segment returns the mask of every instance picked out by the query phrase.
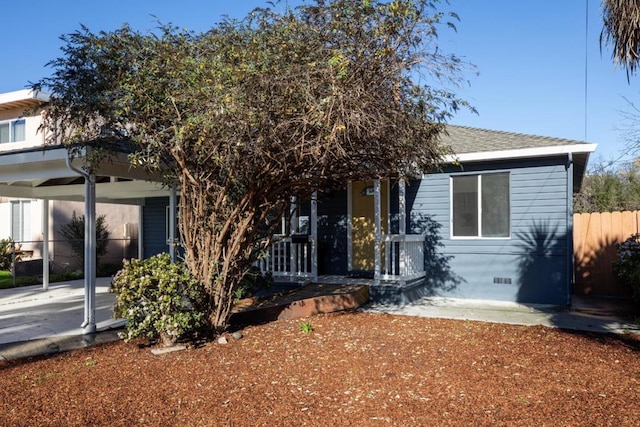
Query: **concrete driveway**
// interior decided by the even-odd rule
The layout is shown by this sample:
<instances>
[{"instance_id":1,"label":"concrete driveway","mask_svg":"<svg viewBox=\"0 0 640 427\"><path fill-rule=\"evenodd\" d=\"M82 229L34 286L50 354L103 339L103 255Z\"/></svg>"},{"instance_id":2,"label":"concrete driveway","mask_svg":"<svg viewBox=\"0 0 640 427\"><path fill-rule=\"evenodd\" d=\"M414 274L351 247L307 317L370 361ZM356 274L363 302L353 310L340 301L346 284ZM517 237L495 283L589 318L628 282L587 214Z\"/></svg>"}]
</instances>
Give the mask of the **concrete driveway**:
<instances>
[{"instance_id":1,"label":"concrete driveway","mask_svg":"<svg viewBox=\"0 0 640 427\"><path fill-rule=\"evenodd\" d=\"M45 353L50 353L92 344L98 341L117 339L117 334L104 334L105 331L112 331L122 328L124 321L112 318L112 309L116 295L109 293L110 278L97 278L96 283L96 323L99 334L83 337L81 325L84 319L84 280L55 283L50 285L48 290L44 291L41 285L30 286L0 290L0 358L10 359Z\"/></svg>"}]
</instances>

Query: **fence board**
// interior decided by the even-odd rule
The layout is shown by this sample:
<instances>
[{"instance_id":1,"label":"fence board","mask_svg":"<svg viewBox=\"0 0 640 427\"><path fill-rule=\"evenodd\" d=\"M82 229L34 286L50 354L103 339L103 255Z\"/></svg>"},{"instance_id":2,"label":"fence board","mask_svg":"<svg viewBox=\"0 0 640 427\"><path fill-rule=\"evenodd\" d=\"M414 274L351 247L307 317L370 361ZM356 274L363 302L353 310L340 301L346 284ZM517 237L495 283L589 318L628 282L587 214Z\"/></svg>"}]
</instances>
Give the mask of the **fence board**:
<instances>
[{"instance_id":1,"label":"fence board","mask_svg":"<svg viewBox=\"0 0 640 427\"><path fill-rule=\"evenodd\" d=\"M589 213L574 214L574 275L575 279L574 288L574 293L586 295L587 294L602 295L618 297L629 297L629 290L620 283L615 276L612 265L616 258L616 245L622 242L631 235L637 233L640 228L640 211L625 211L621 212Z\"/></svg>"}]
</instances>

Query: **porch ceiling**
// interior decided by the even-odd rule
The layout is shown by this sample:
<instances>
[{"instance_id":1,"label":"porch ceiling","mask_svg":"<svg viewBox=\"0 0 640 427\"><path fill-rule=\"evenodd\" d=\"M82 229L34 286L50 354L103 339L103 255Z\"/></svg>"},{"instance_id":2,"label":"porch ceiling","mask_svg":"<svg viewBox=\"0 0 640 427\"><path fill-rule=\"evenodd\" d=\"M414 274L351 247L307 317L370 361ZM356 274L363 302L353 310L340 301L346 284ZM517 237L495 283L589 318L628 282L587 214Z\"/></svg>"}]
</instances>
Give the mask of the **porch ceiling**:
<instances>
[{"instance_id":1,"label":"porch ceiling","mask_svg":"<svg viewBox=\"0 0 640 427\"><path fill-rule=\"evenodd\" d=\"M0 196L26 198L60 200L84 200L84 179L67 166L67 149L62 147L42 148L0 154ZM141 204L144 197L163 197L169 195L169 191L159 183L159 176L150 174L141 168L132 167L125 154L116 156L96 170L96 201L112 203L130 203ZM74 167L81 168L84 164L83 158L77 158L72 161Z\"/></svg>"}]
</instances>

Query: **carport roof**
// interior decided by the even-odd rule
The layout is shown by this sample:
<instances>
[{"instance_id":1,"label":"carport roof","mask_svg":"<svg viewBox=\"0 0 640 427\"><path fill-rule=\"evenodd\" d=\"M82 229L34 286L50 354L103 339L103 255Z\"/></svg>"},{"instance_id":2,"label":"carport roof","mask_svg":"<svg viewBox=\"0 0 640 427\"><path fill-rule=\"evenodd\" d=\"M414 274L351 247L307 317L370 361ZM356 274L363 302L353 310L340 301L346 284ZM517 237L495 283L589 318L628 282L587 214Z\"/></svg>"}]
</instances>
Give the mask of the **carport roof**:
<instances>
[{"instance_id":1,"label":"carport roof","mask_svg":"<svg viewBox=\"0 0 640 427\"><path fill-rule=\"evenodd\" d=\"M84 179L70 167L81 168L84 164L84 157L77 157L70 161L67 149L62 146L47 146L0 153L0 196L26 198L60 200L84 200ZM169 195L169 190L160 185L160 176L150 174L142 168L133 167L124 153L117 153L108 161L103 162L102 166L96 169L96 202L143 204L146 197L161 197Z\"/></svg>"}]
</instances>

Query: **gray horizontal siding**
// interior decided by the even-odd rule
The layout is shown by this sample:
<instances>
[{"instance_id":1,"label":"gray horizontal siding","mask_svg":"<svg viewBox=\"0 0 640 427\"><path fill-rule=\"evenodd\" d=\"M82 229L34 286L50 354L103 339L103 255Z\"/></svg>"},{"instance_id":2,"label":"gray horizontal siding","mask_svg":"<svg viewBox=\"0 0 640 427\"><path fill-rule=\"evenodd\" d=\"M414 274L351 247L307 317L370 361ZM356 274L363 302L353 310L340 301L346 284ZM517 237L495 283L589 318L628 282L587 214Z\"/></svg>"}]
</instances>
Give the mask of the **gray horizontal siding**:
<instances>
[{"instance_id":1,"label":"gray horizontal siding","mask_svg":"<svg viewBox=\"0 0 640 427\"><path fill-rule=\"evenodd\" d=\"M166 208L169 204L169 199L165 197L160 198L147 198L143 207L143 239L144 257L147 258L157 254L170 251L166 239Z\"/></svg>"},{"instance_id":2,"label":"gray horizontal siding","mask_svg":"<svg viewBox=\"0 0 640 427\"><path fill-rule=\"evenodd\" d=\"M528 160L521 162L506 162L465 166L464 170L450 168L442 173L427 175L411 185L407 203L413 222L427 216L441 224L438 235L441 244L440 250L448 259L450 270L458 277L453 289L443 286L444 292L434 288L434 293L457 297L495 299L514 301L559 304L567 303L567 291L570 285L566 276L567 248L567 172L565 166L566 159L561 157L552 159ZM508 171L510 175L510 205L511 237L506 239L452 239L450 235L450 176L458 174L481 173L491 171Z\"/></svg>"}]
</instances>

